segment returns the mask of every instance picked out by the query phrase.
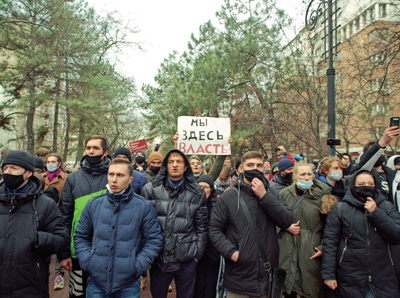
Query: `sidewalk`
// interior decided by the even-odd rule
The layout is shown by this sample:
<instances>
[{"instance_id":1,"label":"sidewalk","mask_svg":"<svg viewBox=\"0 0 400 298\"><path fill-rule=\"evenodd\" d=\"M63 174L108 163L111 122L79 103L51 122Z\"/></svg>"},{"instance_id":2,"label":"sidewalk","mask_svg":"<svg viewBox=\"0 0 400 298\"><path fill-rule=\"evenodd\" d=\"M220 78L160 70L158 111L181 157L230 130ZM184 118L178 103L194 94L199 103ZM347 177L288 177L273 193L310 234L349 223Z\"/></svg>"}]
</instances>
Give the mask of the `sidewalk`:
<instances>
[{"instance_id":1,"label":"sidewalk","mask_svg":"<svg viewBox=\"0 0 400 298\"><path fill-rule=\"evenodd\" d=\"M60 290L53 290L54 281L55 277L54 269L55 261L55 256L52 256L51 262L50 265L49 288L49 292L50 298L67 298L69 297L68 286L68 273L67 270L64 276L65 281L65 285L64 289ZM141 294L140 298L151 298L150 290L149 285L150 287L150 281L149 279L148 284L148 285L145 289ZM168 294L168 298L176 298L175 284L173 282L172 286L174 290ZM148 272L148 276L150 276L149 274Z\"/></svg>"}]
</instances>

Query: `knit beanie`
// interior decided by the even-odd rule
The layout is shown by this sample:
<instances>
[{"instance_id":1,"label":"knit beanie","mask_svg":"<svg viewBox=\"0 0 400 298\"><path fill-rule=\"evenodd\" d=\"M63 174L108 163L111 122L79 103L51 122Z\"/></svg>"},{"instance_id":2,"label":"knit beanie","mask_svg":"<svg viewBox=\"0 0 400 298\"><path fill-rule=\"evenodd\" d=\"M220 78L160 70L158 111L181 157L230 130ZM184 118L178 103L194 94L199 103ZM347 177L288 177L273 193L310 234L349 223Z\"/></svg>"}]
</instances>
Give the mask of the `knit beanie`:
<instances>
[{"instance_id":1,"label":"knit beanie","mask_svg":"<svg viewBox=\"0 0 400 298\"><path fill-rule=\"evenodd\" d=\"M294 165L294 164L290 159L286 158L279 161L278 166L280 172L282 172L287 169L295 166Z\"/></svg>"},{"instance_id":2,"label":"knit beanie","mask_svg":"<svg viewBox=\"0 0 400 298\"><path fill-rule=\"evenodd\" d=\"M148 160L148 164L149 164L154 160L158 160L162 161L163 160L163 156L157 151L153 151L149 156Z\"/></svg>"},{"instance_id":3,"label":"knit beanie","mask_svg":"<svg viewBox=\"0 0 400 298\"><path fill-rule=\"evenodd\" d=\"M135 152L135 157L137 156L137 152L138 154L139 152L143 154L143 155L146 160L146 154L143 150L139 150Z\"/></svg>"},{"instance_id":4,"label":"knit beanie","mask_svg":"<svg viewBox=\"0 0 400 298\"><path fill-rule=\"evenodd\" d=\"M44 169L44 165L43 160L39 157L34 157L34 168L37 168Z\"/></svg>"},{"instance_id":5,"label":"knit beanie","mask_svg":"<svg viewBox=\"0 0 400 298\"><path fill-rule=\"evenodd\" d=\"M127 157L131 163L132 161L132 159L131 154L129 149L124 147L120 147L115 150L115 151L112 155L113 159L114 158L119 155L123 155Z\"/></svg>"},{"instance_id":6,"label":"knit beanie","mask_svg":"<svg viewBox=\"0 0 400 298\"><path fill-rule=\"evenodd\" d=\"M400 164L400 156L399 156L395 158L394 161L394 165L396 165Z\"/></svg>"},{"instance_id":7,"label":"knit beanie","mask_svg":"<svg viewBox=\"0 0 400 298\"><path fill-rule=\"evenodd\" d=\"M297 154L299 155L295 155L294 158L296 161L301 161L303 159L301 155Z\"/></svg>"},{"instance_id":8,"label":"knit beanie","mask_svg":"<svg viewBox=\"0 0 400 298\"><path fill-rule=\"evenodd\" d=\"M213 178L211 176L207 175L203 175L198 178L197 183L204 182L210 185L211 191L213 193L215 191L214 182Z\"/></svg>"},{"instance_id":9,"label":"knit beanie","mask_svg":"<svg viewBox=\"0 0 400 298\"><path fill-rule=\"evenodd\" d=\"M2 165L1 165L3 170L5 165L10 164L19 166L23 168L32 172L34 172L34 167L35 169L34 162L34 157L30 154L28 152L15 150L16 151L10 151L6 156L3 161Z\"/></svg>"}]
</instances>

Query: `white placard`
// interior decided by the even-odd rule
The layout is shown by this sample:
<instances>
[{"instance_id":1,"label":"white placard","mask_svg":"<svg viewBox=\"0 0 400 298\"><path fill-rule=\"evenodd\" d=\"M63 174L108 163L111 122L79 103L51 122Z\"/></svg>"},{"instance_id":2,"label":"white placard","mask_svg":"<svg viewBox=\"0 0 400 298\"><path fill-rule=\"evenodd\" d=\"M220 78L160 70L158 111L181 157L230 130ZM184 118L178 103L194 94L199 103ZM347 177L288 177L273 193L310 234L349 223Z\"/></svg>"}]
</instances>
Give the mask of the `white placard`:
<instances>
[{"instance_id":1,"label":"white placard","mask_svg":"<svg viewBox=\"0 0 400 298\"><path fill-rule=\"evenodd\" d=\"M178 149L184 153L189 155L193 154L200 155L231 155L231 148L228 140L230 136L230 118L194 117L183 116L178 118L178 132L179 136L178 143Z\"/></svg>"}]
</instances>

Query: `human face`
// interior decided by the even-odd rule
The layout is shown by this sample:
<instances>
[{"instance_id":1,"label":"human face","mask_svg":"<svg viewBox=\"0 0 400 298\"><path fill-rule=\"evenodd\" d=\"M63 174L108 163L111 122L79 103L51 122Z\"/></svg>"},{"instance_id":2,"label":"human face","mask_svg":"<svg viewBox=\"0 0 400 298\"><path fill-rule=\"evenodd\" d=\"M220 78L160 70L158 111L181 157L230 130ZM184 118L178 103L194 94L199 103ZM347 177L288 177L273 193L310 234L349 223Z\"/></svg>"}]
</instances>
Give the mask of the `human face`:
<instances>
[{"instance_id":1,"label":"human face","mask_svg":"<svg viewBox=\"0 0 400 298\"><path fill-rule=\"evenodd\" d=\"M109 166L108 173L108 177L107 177L109 185L113 193L118 193L127 188L128 188L129 184L133 181L133 176L132 178L129 174L128 166L124 164L113 164Z\"/></svg>"},{"instance_id":2,"label":"human face","mask_svg":"<svg viewBox=\"0 0 400 298\"><path fill-rule=\"evenodd\" d=\"M343 169L340 166L338 162L333 162L327 174L327 176L331 175L332 171L336 172L340 172L343 173Z\"/></svg>"},{"instance_id":3,"label":"human face","mask_svg":"<svg viewBox=\"0 0 400 298\"><path fill-rule=\"evenodd\" d=\"M202 169L201 168L201 162L197 159L194 158L190 160L190 165L194 174L196 174L200 173Z\"/></svg>"},{"instance_id":4,"label":"human face","mask_svg":"<svg viewBox=\"0 0 400 298\"><path fill-rule=\"evenodd\" d=\"M224 166L232 167L230 166L232 166L232 162L230 158L227 157L224 162Z\"/></svg>"},{"instance_id":5,"label":"human face","mask_svg":"<svg viewBox=\"0 0 400 298\"><path fill-rule=\"evenodd\" d=\"M245 161L243 165L242 163L243 169L245 171L249 171L255 169L256 169L263 173L264 171L264 164L263 159L259 158L250 158Z\"/></svg>"},{"instance_id":6,"label":"human face","mask_svg":"<svg viewBox=\"0 0 400 298\"><path fill-rule=\"evenodd\" d=\"M265 161L264 164L264 169L267 170L271 168L271 163L269 161Z\"/></svg>"},{"instance_id":7,"label":"human face","mask_svg":"<svg viewBox=\"0 0 400 298\"><path fill-rule=\"evenodd\" d=\"M173 154L175 153L169 155L167 162L167 170L169 175L171 179L176 180L177 180L183 177L184 173L187 169L187 165L186 167L185 162L183 156L178 153Z\"/></svg>"},{"instance_id":8,"label":"human face","mask_svg":"<svg viewBox=\"0 0 400 298\"><path fill-rule=\"evenodd\" d=\"M371 186L375 187L375 183L373 177L369 174L363 173L361 174L360 174L356 177L355 184L356 188L358 186Z\"/></svg>"},{"instance_id":9,"label":"human face","mask_svg":"<svg viewBox=\"0 0 400 298\"><path fill-rule=\"evenodd\" d=\"M8 164L4 166L2 172L4 174L8 174L18 176L22 174L23 176L24 181L18 188L24 185L32 174L33 174L32 172L21 167L16 165L10 164Z\"/></svg>"},{"instance_id":10,"label":"human face","mask_svg":"<svg viewBox=\"0 0 400 298\"><path fill-rule=\"evenodd\" d=\"M107 155L108 153L108 151L103 151L103 149L101 145L101 139L92 139L87 142L85 150L85 154L89 156L96 156L103 155L103 157Z\"/></svg>"},{"instance_id":11,"label":"human face","mask_svg":"<svg viewBox=\"0 0 400 298\"><path fill-rule=\"evenodd\" d=\"M293 173L294 167L291 167L287 169L281 172L281 173L283 177L287 175L288 174Z\"/></svg>"},{"instance_id":12,"label":"human face","mask_svg":"<svg viewBox=\"0 0 400 298\"><path fill-rule=\"evenodd\" d=\"M219 176L219 181L224 184L228 182L229 178L230 177L223 176Z\"/></svg>"},{"instance_id":13,"label":"human face","mask_svg":"<svg viewBox=\"0 0 400 298\"><path fill-rule=\"evenodd\" d=\"M309 181L314 179L314 174L310 166L306 165L304 166L299 166L301 167L297 168L297 171L293 173L293 175L297 181L298 180Z\"/></svg>"},{"instance_id":14,"label":"human face","mask_svg":"<svg viewBox=\"0 0 400 298\"><path fill-rule=\"evenodd\" d=\"M206 195L206 199L208 199L210 196L211 192L211 188L209 184L205 182L199 182L199 185L203 187Z\"/></svg>"},{"instance_id":15,"label":"human face","mask_svg":"<svg viewBox=\"0 0 400 298\"><path fill-rule=\"evenodd\" d=\"M398 164L393 167L397 170L400 170L400 164Z\"/></svg>"},{"instance_id":16,"label":"human face","mask_svg":"<svg viewBox=\"0 0 400 298\"><path fill-rule=\"evenodd\" d=\"M49 156L48 158L47 156L46 163L47 164L57 164L58 168L59 167L61 166L61 162L58 162L58 161L57 157L53 156Z\"/></svg>"},{"instance_id":17,"label":"human face","mask_svg":"<svg viewBox=\"0 0 400 298\"><path fill-rule=\"evenodd\" d=\"M351 160L349 156L345 155L343 155L343 158L347 165L350 165L351 164Z\"/></svg>"},{"instance_id":18,"label":"human face","mask_svg":"<svg viewBox=\"0 0 400 298\"><path fill-rule=\"evenodd\" d=\"M136 157L140 157L138 156L144 157L143 153L141 152L137 152L135 156Z\"/></svg>"},{"instance_id":19,"label":"human face","mask_svg":"<svg viewBox=\"0 0 400 298\"><path fill-rule=\"evenodd\" d=\"M153 159L150 163L150 166L155 167L161 167L162 161L157 159L154 160Z\"/></svg>"}]
</instances>

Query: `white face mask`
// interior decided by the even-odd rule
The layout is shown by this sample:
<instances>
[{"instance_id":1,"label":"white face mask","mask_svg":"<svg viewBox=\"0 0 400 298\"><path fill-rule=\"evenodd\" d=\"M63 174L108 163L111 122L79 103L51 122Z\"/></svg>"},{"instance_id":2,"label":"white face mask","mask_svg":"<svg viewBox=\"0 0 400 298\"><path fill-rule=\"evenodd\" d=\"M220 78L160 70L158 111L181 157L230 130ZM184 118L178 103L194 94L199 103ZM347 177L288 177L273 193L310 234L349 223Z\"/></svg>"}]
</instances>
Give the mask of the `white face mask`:
<instances>
[{"instance_id":1,"label":"white face mask","mask_svg":"<svg viewBox=\"0 0 400 298\"><path fill-rule=\"evenodd\" d=\"M340 181L343 176L343 173L340 171L332 171L330 176L329 174L328 176L329 178L335 181Z\"/></svg>"},{"instance_id":2,"label":"white face mask","mask_svg":"<svg viewBox=\"0 0 400 298\"><path fill-rule=\"evenodd\" d=\"M58 164L46 164L47 170L50 172L54 172L58 170Z\"/></svg>"}]
</instances>

